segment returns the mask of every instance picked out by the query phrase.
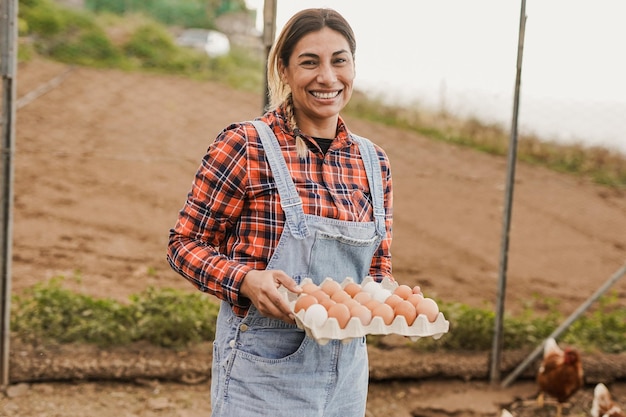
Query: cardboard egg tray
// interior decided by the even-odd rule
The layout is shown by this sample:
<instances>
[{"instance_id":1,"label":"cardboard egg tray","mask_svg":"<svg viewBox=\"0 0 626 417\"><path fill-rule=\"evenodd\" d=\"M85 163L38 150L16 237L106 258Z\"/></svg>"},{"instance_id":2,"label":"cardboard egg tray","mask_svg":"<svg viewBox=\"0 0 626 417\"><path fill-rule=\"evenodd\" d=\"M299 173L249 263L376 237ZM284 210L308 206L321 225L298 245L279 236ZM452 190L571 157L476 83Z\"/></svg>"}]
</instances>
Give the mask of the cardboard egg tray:
<instances>
[{"instance_id":1,"label":"cardboard egg tray","mask_svg":"<svg viewBox=\"0 0 626 417\"><path fill-rule=\"evenodd\" d=\"M297 326L305 331L308 336L314 339L320 344L325 345L331 340L341 340L347 342L352 339L362 337L369 334L374 335L383 335L396 334L408 337L411 341L415 341L423 337L431 337L438 339L449 330L449 323L440 311L434 322L430 322L424 314L419 314L410 327L403 316L396 316L390 325L385 325L381 317L374 317L368 326L364 326L358 318L354 317L350 319L346 326L342 329L335 318L328 318L321 326L313 327L307 326L304 322L305 311L302 310L294 316ZM399 285L386 277L380 284L385 289L392 291ZM290 292L281 287L285 292L293 312L298 295ZM361 284L361 288L370 281L374 281L372 277L366 277ZM354 280L347 278L341 284L342 288ZM301 281L301 285L311 281L308 277Z\"/></svg>"}]
</instances>

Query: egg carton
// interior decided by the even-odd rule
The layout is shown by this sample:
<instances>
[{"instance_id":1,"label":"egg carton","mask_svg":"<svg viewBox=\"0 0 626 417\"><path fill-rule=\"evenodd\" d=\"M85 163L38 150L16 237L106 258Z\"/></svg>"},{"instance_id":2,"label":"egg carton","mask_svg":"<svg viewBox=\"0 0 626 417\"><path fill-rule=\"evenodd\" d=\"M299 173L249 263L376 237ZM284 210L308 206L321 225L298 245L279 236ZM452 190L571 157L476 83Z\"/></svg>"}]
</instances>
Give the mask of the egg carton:
<instances>
[{"instance_id":1,"label":"egg carton","mask_svg":"<svg viewBox=\"0 0 626 417\"><path fill-rule=\"evenodd\" d=\"M332 340L340 340L345 342L368 335L384 335L395 334L405 336L414 342L423 337L431 337L437 340L449 331L449 323L440 311L435 320L431 323L424 314L419 314L412 325L408 325L404 316L396 316L391 324L386 325L381 317L373 317L369 325L364 326L358 318L352 317L344 328L340 328L337 320L331 316L322 325L311 327L304 323L305 310L295 313L295 320L298 327L304 330L307 335L323 346ZM384 278L380 285L391 292L399 285L394 281L388 278ZM298 295L289 291L284 290L293 312ZM368 275L360 285L363 286L374 279ZM354 280L348 277L341 284L342 288ZM306 277L301 283L302 285L313 281Z\"/></svg>"}]
</instances>

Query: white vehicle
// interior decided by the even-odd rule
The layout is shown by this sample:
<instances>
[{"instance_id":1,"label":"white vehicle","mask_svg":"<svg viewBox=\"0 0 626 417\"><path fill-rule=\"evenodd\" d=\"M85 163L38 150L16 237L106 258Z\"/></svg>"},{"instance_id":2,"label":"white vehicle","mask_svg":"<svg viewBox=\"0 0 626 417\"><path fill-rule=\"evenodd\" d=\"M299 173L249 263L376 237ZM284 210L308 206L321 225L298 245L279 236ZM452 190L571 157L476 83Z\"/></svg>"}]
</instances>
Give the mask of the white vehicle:
<instances>
[{"instance_id":1,"label":"white vehicle","mask_svg":"<svg viewBox=\"0 0 626 417\"><path fill-rule=\"evenodd\" d=\"M223 33L214 30L198 29L187 29L177 38L176 43L181 46L189 47L205 51L210 57L215 57L225 55L230 52L230 43L228 37Z\"/></svg>"}]
</instances>

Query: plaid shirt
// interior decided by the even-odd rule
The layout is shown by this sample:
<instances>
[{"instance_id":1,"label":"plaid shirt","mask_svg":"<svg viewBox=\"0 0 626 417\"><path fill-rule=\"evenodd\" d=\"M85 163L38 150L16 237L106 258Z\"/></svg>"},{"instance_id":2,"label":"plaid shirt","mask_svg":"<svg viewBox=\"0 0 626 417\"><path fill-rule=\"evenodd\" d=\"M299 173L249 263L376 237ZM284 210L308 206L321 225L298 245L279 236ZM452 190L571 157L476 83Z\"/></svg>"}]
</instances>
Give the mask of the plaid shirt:
<instances>
[{"instance_id":1,"label":"plaid shirt","mask_svg":"<svg viewBox=\"0 0 626 417\"><path fill-rule=\"evenodd\" d=\"M264 270L269 261L283 231L285 219L277 189L258 134L251 123L237 123L226 127L209 147L196 174L194 181L174 228L170 230L167 258L172 268L198 288L230 303L236 315L243 316L251 304L248 298L239 295L239 290L244 276L252 269ZM343 120L339 119L337 136L325 156L316 144L305 160L297 157L295 138L284 117L283 108L265 114L262 118L272 129L278 140L289 169L302 201L305 214L356 222L373 221L373 212L369 196L369 186L357 143L351 140ZM382 149L376 146L382 170L387 234L375 253L370 269L370 275L377 279L391 276L392 181L388 158Z\"/></svg>"}]
</instances>

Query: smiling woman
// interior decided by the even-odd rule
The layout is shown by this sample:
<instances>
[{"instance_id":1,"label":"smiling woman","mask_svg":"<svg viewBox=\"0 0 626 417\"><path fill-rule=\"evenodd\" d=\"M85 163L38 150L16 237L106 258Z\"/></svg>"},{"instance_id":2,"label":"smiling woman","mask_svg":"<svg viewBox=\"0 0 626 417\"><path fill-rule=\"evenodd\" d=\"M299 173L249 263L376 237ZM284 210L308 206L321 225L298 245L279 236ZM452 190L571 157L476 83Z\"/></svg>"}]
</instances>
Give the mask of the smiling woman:
<instances>
[{"instance_id":1,"label":"smiling woman","mask_svg":"<svg viewBox=\"0 0 626 417\"><path fill-rule=\"evenodd\" d=\"M339 114L350 100L355 72L354 54L357 46L350 24L333 9L318 8L299 11L287 22L269 53L267 73L271 107L258 119L231 124L219 133L201 162L187 200L169 237L168 257L171 267L202 291L222 299L215 336L212 375L212 416L292 416L296 408L300 417L326 416L331 417L364 415L368 389L368 354L364 335L344 344L339 338L320 345L296 325L295 314L279 288L298 294L302 292L300 285L306 277L317 285L330 276L338 281L351 276L358 284L368 277L392 280L390 248L393 205L389 159L383 149L368 139L353 134Z\"/></svg>"}]
</instances>

